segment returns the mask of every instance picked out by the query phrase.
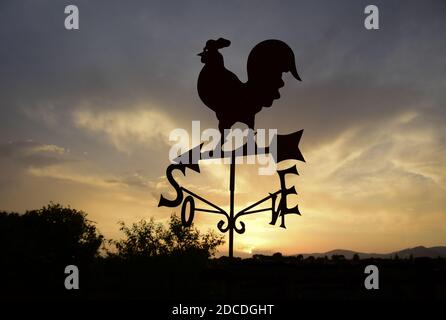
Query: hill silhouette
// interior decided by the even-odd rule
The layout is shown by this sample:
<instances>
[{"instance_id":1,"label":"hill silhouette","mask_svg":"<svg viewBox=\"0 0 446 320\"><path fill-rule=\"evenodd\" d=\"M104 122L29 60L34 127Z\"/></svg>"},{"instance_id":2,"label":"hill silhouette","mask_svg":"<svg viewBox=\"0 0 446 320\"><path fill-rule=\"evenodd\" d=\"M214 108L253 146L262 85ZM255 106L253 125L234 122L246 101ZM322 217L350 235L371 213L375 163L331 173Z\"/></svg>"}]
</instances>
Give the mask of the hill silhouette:
<instances>
[{"instance_id":1,"label":"hill silhouette","mask_svg":"<svg viewBox=\"0 0 446 320\"><path fill-rule=\"evenodd\" d=\"M390 259L396 256L400 258L410 258L411 256L414 258L420 258L424 257L431 258L438 258L436 257L446 258L446 246L427 247L421 246L416 247L403 249L389 253L368 253L353 251L352 250L338 249L333 250L322 253L306 253L301 255L306 258L310 256L317 257L331 257L334 255L343 255L347 259L352 259L356 253L361 259L376 258L386 259ZM298 254L294 255L297 256Z\"/></svg>"}]
</instances>

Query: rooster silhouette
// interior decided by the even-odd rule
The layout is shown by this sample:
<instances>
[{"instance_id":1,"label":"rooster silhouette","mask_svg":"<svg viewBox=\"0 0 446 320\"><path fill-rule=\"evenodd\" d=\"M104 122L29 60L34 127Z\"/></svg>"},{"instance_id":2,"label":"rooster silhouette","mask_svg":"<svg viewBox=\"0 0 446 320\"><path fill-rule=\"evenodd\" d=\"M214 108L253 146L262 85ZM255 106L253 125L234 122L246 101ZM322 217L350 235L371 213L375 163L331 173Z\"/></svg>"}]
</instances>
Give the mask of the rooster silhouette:
<instances>
[{"instance_id":1,"label":"rooster silhouette","mask_svg":"<svg viewBox=\"0 0 446 320\"><path fill-rule=\"evenodd\" d=\"M225 68L223 56L218 50L229 46L232 42L222 38L216 40L208 40L202 52L198 54L204 66L199 74L197 86L199 96L205 105L214 111L219 121L218 127L223 136L224 129L229 129L237 122L245 123L249 128L254 129L255 121L255 114L265 107L271 107L273 101L280 98L279 88L283 87L282 72L290 72L297 80L301 81L296 69L294 53L290 47L283 41L271 39L260 42L252 49L248 57L247 66L248 82L242 83L235 74Z\"/></svg>"}]
</instances>

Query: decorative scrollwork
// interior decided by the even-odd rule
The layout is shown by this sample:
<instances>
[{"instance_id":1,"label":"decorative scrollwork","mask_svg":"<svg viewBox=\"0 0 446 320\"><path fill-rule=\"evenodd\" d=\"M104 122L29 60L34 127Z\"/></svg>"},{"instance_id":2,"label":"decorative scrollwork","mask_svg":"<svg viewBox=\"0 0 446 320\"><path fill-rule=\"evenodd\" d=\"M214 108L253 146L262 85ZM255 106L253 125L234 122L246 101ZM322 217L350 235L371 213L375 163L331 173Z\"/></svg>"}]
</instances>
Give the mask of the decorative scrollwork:
<instances>
[{"instance_id":1,"label":"decorative scrollwork","mask_svg":"<svg viewBox=\"0 0 446 320\"><path fill-rule=\"evenodd\" d=\"M221 220L218 222L217 227L222 233L226 233L230 228L230 224L228 218L227 221Z\"/></svg>"},{"instance_id":2,"label":"decorative scrollwork","mask_svg":"<svg viewBox=\"0 0 446 320\"><path fill-rule=\"evenodd\" d=\"M234 221L234 230L239 234L243 234L245 231L245 223L241 221L239 222L241 227L239 229L237 226L236 221Z\"/></svg>"},{"instance_id":3,"label":"decorative scrollwork","mask_svg":"<svg viewBox=\"0 0 446 320\"><path fill-rule=\"evenodd\" d=\"M181 212L181 217L182 223L185 227L189 227L193 222L195 211L200 211L224 215L226 217L217 223L217 227L221 233L226 233L231 229L235 230L239 234L243 234L246 230L246 226L244 222L239 220L242 216L264 211L269 211L274 209L274 201L277 195L280 191L275 192L240 211L232 218L228 214L227 212L203 198L187 189L183 188L189 195L185 199L182 205ZM268 208L256 210L251 210L260 204L270 199L274 200L272 206ZM214 209L195 208L195 198L213 207ZM189 205L189 215L187 218L186 210Z\"/></svg>"}]
</instances>

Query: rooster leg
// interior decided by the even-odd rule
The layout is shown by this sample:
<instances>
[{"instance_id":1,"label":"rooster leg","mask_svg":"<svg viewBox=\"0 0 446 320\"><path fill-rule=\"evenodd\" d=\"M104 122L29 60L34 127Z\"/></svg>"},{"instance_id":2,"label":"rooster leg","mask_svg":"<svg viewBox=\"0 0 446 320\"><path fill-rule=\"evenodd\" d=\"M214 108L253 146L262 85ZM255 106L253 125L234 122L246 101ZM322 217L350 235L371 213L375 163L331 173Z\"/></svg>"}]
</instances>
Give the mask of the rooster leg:
<instances>
[{"instance_id":1,"label":"rooster leg","mask_svg":"<svg viewBox=\"0 0 446 320\"><path fill-rule=\"evenodd\" d=\"M218 128L220 132L220 138L219 145L216 147L219 148L221 151L226 139L227 133L225 136L225 132L226 124L224 122L220 121L219 120Z\"/></svg>"}]
</instances>

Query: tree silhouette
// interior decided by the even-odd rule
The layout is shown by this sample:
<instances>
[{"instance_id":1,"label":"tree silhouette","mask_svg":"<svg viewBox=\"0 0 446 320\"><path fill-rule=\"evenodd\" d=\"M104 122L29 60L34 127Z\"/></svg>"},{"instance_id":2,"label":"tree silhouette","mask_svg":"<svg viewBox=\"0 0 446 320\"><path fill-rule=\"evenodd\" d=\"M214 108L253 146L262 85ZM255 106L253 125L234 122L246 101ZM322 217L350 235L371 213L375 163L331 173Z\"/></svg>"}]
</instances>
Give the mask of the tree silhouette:
<instances>
[{"instance_id":1,"label":"tree silhouette","mask_svg":"<svg viewBox=\"0 0 446 320\"><path fill-rule=\"evenodd\" d=\"M274 253L272 257L278 260L282 259L283 257L283 256L281 252L278 252Z\"/></svg>"},{"instance_id":2,"label":"tree silhouette","mask_svg":"<svg viewBox=\"0 0 446 320\"><path fill-rule=\"evenodd\" d=\"M86 218L87 213L57 204L50 203L40 209L28 211L23 214L0 212L0 297L38 297L42 298L50 296L61 297L67 293L64 287L64 271L66 266L72 264L78 266L86 274L86 270L96 262L99 255L99 249L103 241L103 237L97 230L95 224Z\"/></svg>"},{"instance_id":3,"label":"tree silhouette","mask_svg":"<svg viewBox=\"0 0 446 320\"><path fill-rule=\"evenodd\" d=\"M342 255L339 255L333 254L331 258L333 262L334 261L343 261L345 260L345 256L341 254Z\"/></svg>"},{"instance_id":4,"label":"tree silhouette","mask_svg":"<svg viewBox=\"0 0 446 320\"><path fill-rule=\"evenodd\" d=\"M193 224L189 227L183 226L180 218L173 214L170 218L167 229L163 224L155 222L153 218L148 221L142 220L136 223L133 223L130 227L126 226L124 222L120 222L121 227L120 230L124 233L125 238L118 241L113 241L117 250L117 255L125 258L134 257L176 256L191 254L197 254L205 256L207 258L212 256L216 253L217 247L224 243L223 236L218 235L212 231L202 234Z\"/></svg>"},{"instance_id":5,"label":"tree silhouette","mask_svg":"<svg viewBox=\"0 0 446 320\"><path fill-rule=\"evenodd\" d=\"M99 234L93 222L86 219L87 213L57 204L52 203L40 209L28 211L24 214L0 212L0 261L3 260L16 263L62 263L67 264L74 261L86 261L97 256L104 237Z\"/></svg>"},{"instance_id":6,"label":"tree silhouette","mask_svg":"<svg viewBox=\"0 0 446 320\"><path fill-rule=\"evenodd\" d=\"M310 262L314 262L315 261L315 257L311 255L312 256L308 256L305 260Z\"/></svg>"}]
</instances>

